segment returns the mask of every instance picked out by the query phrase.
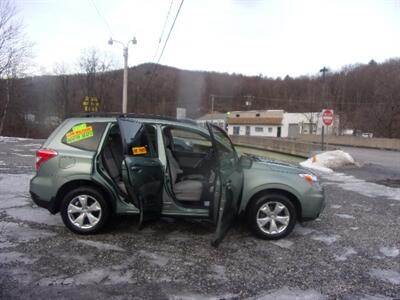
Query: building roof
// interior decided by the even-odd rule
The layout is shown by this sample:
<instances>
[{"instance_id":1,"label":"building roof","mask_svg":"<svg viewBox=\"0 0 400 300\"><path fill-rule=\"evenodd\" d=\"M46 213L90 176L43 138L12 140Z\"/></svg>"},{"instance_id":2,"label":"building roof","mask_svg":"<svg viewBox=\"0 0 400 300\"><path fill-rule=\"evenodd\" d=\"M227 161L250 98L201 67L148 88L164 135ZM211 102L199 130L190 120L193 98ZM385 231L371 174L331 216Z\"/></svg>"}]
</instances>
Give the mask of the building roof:
<instances>
[{"instance_id":1,"label":"building roof","mask_svg":"<svg viewBox=\"0 0 400 300\"><path fill-rule=\"evenodd\" d=\"M217 112L217 113L210 114L212 113L206 114L197 119L198 120L220 120L228 118L226 117L228 116L224 113L221 113Z\"/></svg>"},{"instance_id":2,"label":"building roof","mask_svg":"<svg viewBox=\"0 0 400 300\"><path fill-rule=\"evenodd\" d=\"M258 118L251 117L245 118L247 117L231 117L233 118L228 118L228 124L231 125L238 125L242 124L251 125L281 125L282 123L282 117L256 117Z\"/></svg>"}]
</instances>

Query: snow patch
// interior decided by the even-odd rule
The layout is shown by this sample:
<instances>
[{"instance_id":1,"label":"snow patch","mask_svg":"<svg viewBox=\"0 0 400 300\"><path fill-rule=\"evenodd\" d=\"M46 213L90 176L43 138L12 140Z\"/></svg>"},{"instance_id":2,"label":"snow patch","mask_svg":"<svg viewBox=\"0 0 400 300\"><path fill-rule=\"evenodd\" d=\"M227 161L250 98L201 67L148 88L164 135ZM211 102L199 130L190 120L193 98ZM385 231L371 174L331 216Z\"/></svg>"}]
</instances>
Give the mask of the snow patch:
<instances>
[{"instance_id":1,"label":"snow patch","mask_svg":"<svg viewBox=\"0 0 400 300\"><path fill-rule=\"evenodd\" d=\"M15 219L25 221L31 222L53 226L63 226L60 216L51 214L47 210L40 208L33 208L29 206L23 206L25 207L10 208L5 210L8 215Z\"/></svg>"},{"instance_id":2,"label":"snow patch","mask_svg":"<svg viewBox=\"0 0 400 300\"><path fill-rule=\"evenodd\" d=\"M223 294L216 296L207 295L195 294L185 293L187 294L175 295L169 295L168 299L171 300L216 300L227 299L225 300L234 299L240 299L239 295L237 294Z\"/></svg>"},{"instance_id":3,"label":"snow patch","mask_svg":"<svg viewBox=\"0 0 400 300\"><path fill-rule=\"evenodd\" d=\"M29 258L25 256L25 254L17 252L2 252L4 253L0 253L0 263L5 264L7 264L16 262L20 262L26 264L31 264L38 260L37 258L35 259Z\"/></svg>"},{"instance_id":4,"label":"snow patch","mask_svg":"<svg viewBox=\"0 0 400 300\"><path fill-rule=\"evenodd\" d=\"M294 232L295 232L300 235L304 236L312 233L316 231L316 230L311 228L300 226L302 225L296 225L295 229L294 227Z\"/></svg>"},{"instance_id":5,"label":"snow patch","mask_svg":"<svg viewBox=\"0 0 400 300\"><path fill-rule=\"evenodd\" d=\"M358 179L352 175L348 175L341 173L333 173L328 175L323 175L324 179L335 182L342 189L355 192L370 198L383 197L393 200L400 201L400 188L395 188L382 185Z\"/></svg>"},{"instance_id":6,"label":"snow patch","mask_svg":"<svg viewBox=\"0 0 400 300\"><path fill-rule=\"evenodd\" d=\"M382 281L388 282L395 285L400 285L400 273L395 271L389 270L376 269L372 269L369 271L369 275L373 277Z\"/></svg>"},{"instance_id":7,"label":"snow patch","mask_svg":"<svg viewBox=\"0 0 400 300\"><path fill-rule=\"evenodd\" d=\"M220 281L224 281L224 282L228 281L228 278L226 276L226 270L224 266L218 265L213 265L212 264L211 269L214 274L207 276L215 280Z\"/></svg>"},{"instance_id":8,"label":"snow patch","mask_svg":"<svg viewBox=\"0 0 400 300\"><path fill-rule=\"evenodd\" d=\"M281 239L283 240L279 240L271 242L273 244L282 248L287 249L291 249L291 247L292 247L294 243L292 241Z\"/></svg>"},{"instance_id":9,"label":"snow patch","mask_svg":"<svg viewBox=\"0 0 400 300\"><path fill-rule=\"evenodd\" d=\"M324 173L333 173L333 169L341 167L347 165L356 163L355 162L351 155L341 150L337 150L333 151L328 151L317 154L303 162L299 163L302 167L312 169Z\"/></svg>"},{"instance_id":10,"label":"snow patch","mask_svg":"<svg viewBox=\"0 0 400 300\"><path fill-rule=\"evenodd\" d=\"M24 174L0 174L0 194L2 199L9 197L7 196L15 197L15 195L22 194L29 198L29 185L32 175Z\"/></svg>"},{"instance_id":11,"label":"snow patch","mask_svg":"<svg viewBox=\"0 0 400 300\"><path fill-rule=\"evenodd\" d=\"M322 242L329 246L330 245L337 241L340 237L339 235L332 235L330 236L322 234L317 234L319 235L313 235L312 234L311 239Z\"/></svg>"},{"instance_id":12,"label":"snow patch","mask_svg":"<svg viewBox=\"0 0 400 300\"><path fill-rule=\"evenodd\" d=\"M34 229L26 225L21 225L16 223L10 222L0 221L0 229L2 241L4 241L4 239L12 241L16 240L18 242L27 242L43 238L47 238L51 237L56 234L45 230Z\"/></svg>"},{"instance_id":13,"label":"snow patch","mask_svg":"<svg viewBox=\"0 0 400 300\"><path fill-rule=\"evenodd\" d=\"M93 269L89 271L78 274L71 277L56 276L52 277L43 278L37 283L41 286L68 285L72 284L77 285L84 285L97 284L101 283L103 285L134 283L137 281L134 278L134 270L128 270L125 271L121 270L116 270L116 268L104 269Z\"/></svg>"},{"instance_id":14,"label":"snow patch","mask_svg":"<svg viewBox=\"0 0 400 300\"><path fill-rule=\"evenodd\" d=\"M327 297L318 292L318 291L310 289L306 290L302 290L298 288L282 287L282 288L267 293L262 295L257 296L252 299L257 300L286 300L290 299L303 300L320 300L327 299Z\"/></svg>"},{"instance_id":15,"label":"snow patch","mask_svg":"<svg viewBox=\"0 0 400 300\"><path fill-rule=\"evenodd\" d=\"M340 255L334 255L336 261L343 261L347 260L347 258L351 255L357 254L357 253L353 248L349 247L350 248L345 248L343 253Z\"/></svg>"},{"instance_id":16,"label":"snow patch","mask_svg":"<svg viewBox=\"0 0 400 300\"><path fill-rule=\"evenodd\" d=\"M165 266L169 261L169 259L163 256L153 253L142 250L139 251L139 252L141 256L142 256L146 257L149 261L151 263L161 267Z\"/></svg>"},{"instance_id":17,"label":"snow patch","mask_svg":"<svg viewBox=\"0 0 400 300\"><path fill-rule=\"evenodd\" d=\"M351 215L345 214L336 214L334 215L340 218L347 219L355 219L355 217Z\"/></svg>"},{"instance_id":18,"label":"snow patch","mask_svg":"<svg viewBox=\"0 0 400 300\"><path fill-rule=\"evenodd\" d=\"M331 205L331 208L338 209L339 209L343 206L339 205Z\"/></svg>"},{"instance_id":19,"label":"snow patch","mask_svg":"<svg viewBox=\"0 0 400 300\"><path fill-rule=\"evenodd\" d=\"M80 240L75 240L79 243L82 244L96 248L100 250L105 250L109 251L110 250L115 251L119 251L123 252L125 251L123 248L113 245L101 242L94 241L88 240L84 240L78 239Z\"/></svg>"},{"instance_id":20,"label":"snow patch","mask_svg":"<svg viewBox=\"0 0 400 300\"><path fill-rule=\"evenodd\" d=\"M13 137L1 136L0 137L0 142L9 142L26 141L32 140L34 139L28 138Z\"/></svg>"},{"instance_id":21,"label":"snow patch","mask_svg":"<svg viewBox=\"0 0 400 300\"><path fill-rule=\"evenodd\" d=\"M37 148L37 149L41 147L41 144L37 143L27 143L29 144L24 144L21 146L26 147L33 147Z\"/></svg>"},{"instance_id":22,"label":"snow patch","mask_svg":"<svg viewBox=\"0 0 400 300\"><path fill-rule=\"evenodd\" d=\"M388 257L397 257L399 254L400 253L399 249L398 249L394 247L381 247L380 250L381 253Z\"/></svg>"},{"instance_id":23,"label":"snow patch","mask_svg":"<svg viewBox=\"0 0 400 300\"><path fill-rule=\"evenodd\" d=\"M35 155L31 154L27 154L15 153L16 152L12 153L11 154L22 157L35 157Z\"/></svg>"}]
</instances>

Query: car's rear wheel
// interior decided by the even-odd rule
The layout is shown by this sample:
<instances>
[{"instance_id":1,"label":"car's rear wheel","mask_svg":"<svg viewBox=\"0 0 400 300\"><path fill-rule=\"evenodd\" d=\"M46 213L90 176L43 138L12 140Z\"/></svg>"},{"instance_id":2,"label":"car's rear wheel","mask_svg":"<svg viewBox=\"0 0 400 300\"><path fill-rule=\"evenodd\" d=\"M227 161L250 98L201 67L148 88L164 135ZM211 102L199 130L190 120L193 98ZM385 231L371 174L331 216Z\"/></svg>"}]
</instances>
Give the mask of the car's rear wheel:
<instances>
[{"instance_id":1,"label":"car's rear wheel","mask_svg":"<svg viewBox=\"0 0 400 300\"><path fill-rule=\"evenodd\" d=\"M60 212L65 226L75 233L82 234L93 234L98 232L106 223L109 217L109 209L106 201L101 193L92 187L80 187L69 192L63 199L61 203Z\"/></svg>"},{"instance_id":2,"label":"car's rear wheel","mask_svg":"<svg viewBox=\"0 0 400 300\"><path fill-rule=\"evenodd\" d=\"M279 239L284 237L291 233L295 225L297 217L296 216L296 210L293 204L285 195L277 194L266 194L259 197L252 202L248 214L248 220L252 230L257 236L263 239Z\"/></svg>"}]
</instances>

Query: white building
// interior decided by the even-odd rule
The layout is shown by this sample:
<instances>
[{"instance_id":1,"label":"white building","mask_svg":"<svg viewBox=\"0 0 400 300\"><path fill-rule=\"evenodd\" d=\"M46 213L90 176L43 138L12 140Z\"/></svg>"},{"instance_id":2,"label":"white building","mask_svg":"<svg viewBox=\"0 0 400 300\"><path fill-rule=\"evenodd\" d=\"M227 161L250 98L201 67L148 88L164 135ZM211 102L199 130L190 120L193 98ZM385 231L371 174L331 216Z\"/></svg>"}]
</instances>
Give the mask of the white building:
<instances>
[{"instance_id":1,"label":"white building","mask_svg":"<svg viewBox=\"0 0 400 300\"><path fill-rule=\"evenodd\" d=\"M263 111L236 111L230 112L228 119L228 135L244 135L257 136L280 137L282 134L282 130L283 110L265 110Z\"/></svg>"},{"instance_id":2,"label":"white building","mask_svg":"<svg viewBox=\"0 0 400 300\"><path fill-rule=\"evenodd\" d=\"M257 111L235 111L230 113L228 119L228 135L245 135L271 137L295 137L301 134L321 134L323 124L321 114L321 112L297 113L288 113L281 110L261 110ZM338 133L339 118L336 116L334 119L334 124L330 127L325 126L325 134L329 135Z\"/></svg>"},{"instance_id":3,"label":"white building","mask_svg":"<svg viewBox=\"0 0 400 300\"><path fill-rule=\"evenodd\" d=\"M216 125L225 130L226 130L227 122L227 114L223 113L220 113L216 112L218 113L208 114L207 114L197 119L196 122L201 126L205 127L207 122Z\"/></svg>"}]
</instances>

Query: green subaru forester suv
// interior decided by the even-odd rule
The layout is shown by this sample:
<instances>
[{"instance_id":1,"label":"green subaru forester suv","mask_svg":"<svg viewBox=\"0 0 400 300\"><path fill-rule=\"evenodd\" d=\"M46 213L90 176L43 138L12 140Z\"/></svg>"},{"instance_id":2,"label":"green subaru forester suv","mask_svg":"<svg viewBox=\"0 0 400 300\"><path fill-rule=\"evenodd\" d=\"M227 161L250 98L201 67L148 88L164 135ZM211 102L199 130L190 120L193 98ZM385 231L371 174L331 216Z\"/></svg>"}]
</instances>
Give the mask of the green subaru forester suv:
<instances>
[{"instance_id":1,"label":"green subaru forester suv","mask_svg":"<svg viewBox=\"0 0 400 300\"><path fill-rule=\"evenodd\" d=\"M140 226L147 220L168 216L207 219L216 225L216 231L211 244L218 245L235 219L241 215L247 220L253 232L259 237L266 239L277 239L288 235L294 228L296 221L312 220L318 217L324 207L324 192L316 176L308 170L294 165L253 159L245 155L239 156L225 131L211 124L204 128L197 125L192 121L182 121L166 117L125 114L93 114L86 116L66 119L50 136L37 153L36 172L30 183L30 191L33 201L39 206L46 208L53 214L60 212L64 224L75 233L84 234L96 233L105 225L112 214L138 214Z\"/></svg>"}]
</instances>

